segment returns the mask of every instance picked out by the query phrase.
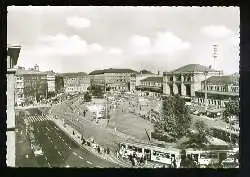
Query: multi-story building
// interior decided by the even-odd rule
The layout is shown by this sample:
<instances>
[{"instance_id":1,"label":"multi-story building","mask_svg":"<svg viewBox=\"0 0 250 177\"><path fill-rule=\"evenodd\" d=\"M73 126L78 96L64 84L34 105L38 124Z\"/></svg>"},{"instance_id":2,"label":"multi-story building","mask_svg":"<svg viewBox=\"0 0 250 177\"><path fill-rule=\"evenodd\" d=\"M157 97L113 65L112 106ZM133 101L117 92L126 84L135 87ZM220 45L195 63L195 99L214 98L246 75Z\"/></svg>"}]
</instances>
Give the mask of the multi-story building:
<instances>
[{"instance_id":1,"label":"multi-story building","mask_svg":"<svg viewBox=\"0 0 250 177\"><path fill-rule=\"evenodd\" d=\"M48 93L55 93L56 91L56 73L52 71L47 71L43 73L47 75L47 77L48 91Z\"/></svg>"},{"instance_id":2,"label":"multi-story building","mask_svg":"<svg viewBox=\"0 0 250 177\"><path fill-rule=\"evenodd\" d=\"M163 77L161 76L155 76L153 77L148 77L142 80L141 81L141 85L137 86L136 85L136 89L143 91L146 95L159 96L161 95L163 91L162 86L163 88Z\"/></svg>"},{"instance_id":3,"label":"multi-story building","mask_svg":"<svg viewBox=\"0 0 250 177\"><path fill-rule=\"evenodd\" d=\"M201 90L201 82L207 78L208 78L212 76L218 76L223 74L222 71L218 71L205 66L204 66L197 64L190 64L179 68L170 72L164 72L163 75L163 94L166 95L173 95L178 94L190 100L193 97L195 97L195 92L199 90Z\"/></svg>"},{"instance_id":4,"label":"multi-story building","mask_svg":"<svg viewBox=\"0 0 250 177\"><path fill-rule=\"evenodd\" d=\"M195 92L195 97L194 102L200 105L203 105L205 101L205 83L206 85L207 99L207 103L209 107L214 108L222 108L225 106L225 102L228 102L231 98L231 100L240 98L239 97L239 75L227 75L223 76L213 76L207 79L206 82L204 81L201 82L201 90Z\"/></svg>"},{"instance_id":5,"label":"multi-story building","mask_svg":"<svg viewBox=\"0 0 250 177\"><path fill-rule=\"evenodd\" d=\"M7 81L7 129L6 133L7 137L7 141L6 143L7 147L6 162L7 166L8 166L15 167L16 151L15 143L16 145L15 128L15 106L14 108L15 100L15 76L16 70L14 66L18 63L17 62L21 48L20 46L8 46L7 51L7 75L6 73Z\"/></svg>"},{"instance_id":6,"label":"multi-story building","mask_svg":"<svg viewBox=\"0 0 250 177\"><path fill-rule=\"evenodd\" d=\"M90 85L90 79L88 75L86 73L82 72L77 72L79 73L64 73L60 75L63 77L64 87L64 91L67 93L74 93L79 92L81 93L86 92Z\"/></svg>"},{"instance_id":7,"label":"multi-story building","mask_svg":"<svg viewBox=\"0 0 250 177\"><path fill-rule=\"evenodd\" d=\"M130 89L130 80L131 74L136 73L138 73L137 72L130 69L117 69L109 68L111 69L98 70L92 71L94 72L89 73L91 80L91 84L95 85L106 86L106 89L110 90L123 91L129 91Z\"/></svg>"},{"instance_id":8,"label":"multi-story building","mask_svg":"<svg viewBox=\"0 0 250 177\"><path fill-rule=\"evenodd\" d=\"M17 105L21 105L28 104L40 101L42 99L47 97L48 87L47 80L47 76L45 73L38 71L34 69L25 70L23 69L18 69L16 73L16 88L15 86L16 103Z\"/></svg>"},{"instance_id":9,"label":"multi-story building","mask_svg":"<svg viewBox=\"0 0 250 177\"><path fill-rule=\"evenodd\" d=\"M148 77L152 77L157 76L157 75L151 72L144 69L145 70L142 70L139 72L135 74L131 74L130 81L130 90L133 91L137 89L135 88L141 85L141 80L142 80Z\"/></svg>"}]
</instances>

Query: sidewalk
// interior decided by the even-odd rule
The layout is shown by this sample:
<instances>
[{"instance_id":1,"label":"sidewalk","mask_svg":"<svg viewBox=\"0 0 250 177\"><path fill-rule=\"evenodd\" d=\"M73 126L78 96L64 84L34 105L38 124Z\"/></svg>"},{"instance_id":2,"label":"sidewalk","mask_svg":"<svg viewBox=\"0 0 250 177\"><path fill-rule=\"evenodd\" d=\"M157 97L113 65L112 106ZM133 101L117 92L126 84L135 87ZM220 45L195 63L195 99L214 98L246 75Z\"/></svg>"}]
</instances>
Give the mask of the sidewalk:
<instances>
[{"instance_id":1,"label":"sidewalk","mask_svg":"<svg viewBox=\"0 0 250 177\"><path fill-rule=\"evenodd\" d=\"M82 137L83 135L81 134L76 130L71 127L72 126L67 125L66 128L63 125L62 121L57 119L52 121L63 131L69 136L77 143L83 148L94 154L99 157L103 159L117 164L122 166L123 167L128 167L128 169L131 165L130 164L123 161L122 161L116 157L116 155L112 153L111 151L109 155L103 152L99 153L98 154L97 150L92 147L86 145L82 145L81 135ZM89 139L85 137L84 137L85 140ZM73 130L75 133L75 135L73 135ZM101 146L100 148L103 150L103 149ZM96 142L95 144L97 145Z\"/></svg>"}]
</instances>

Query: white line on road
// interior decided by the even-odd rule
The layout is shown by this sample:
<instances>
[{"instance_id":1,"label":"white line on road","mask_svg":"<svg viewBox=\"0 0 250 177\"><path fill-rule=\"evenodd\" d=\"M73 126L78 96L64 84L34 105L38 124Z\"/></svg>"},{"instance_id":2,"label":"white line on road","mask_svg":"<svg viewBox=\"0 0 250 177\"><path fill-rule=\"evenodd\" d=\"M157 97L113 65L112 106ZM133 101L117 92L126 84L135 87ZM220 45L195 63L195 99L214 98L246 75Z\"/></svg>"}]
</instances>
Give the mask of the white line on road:
<instances>
[{"instance_id":1,"label":"white line on road","mask_svg":"<svg viewBox=\"0 0 250 177\"><path fill-rule=\"evenodd\" d=\"M72 153L76 156L77 156L77 153L75 152Z\"/></svg>"},{"instance_id":2,"label":"white line on road","mask_svg":"<svg viewBox=\"0 0 250 177\"><path fill-rule=\"evenodd\" d=\"M102 168L104 167L98 166L94 166L98 168Z\"/></svg>"},{"instance_id":3,"label":"white line on road","mask_svg":"<svg viewBox=\"0 0 250 177\"><path fill-rule=\"evenodd\" d=\"M80 159L85 159L81 156L79 156Z\"/></svg>"},{"instance_id":4,"label":"white line on road","mask_svg":"<svg viewBox=\"0 0 250 177\"><path fill-rule=\"evenodd\" d=\"M51 167L50 163L48 162L49 167Z\"/></svg>"},{"instance_id":5,"label":"white line on road","mask_svg":"<svg viewBox=\"0 0 250 177\"><path fill-rule=\"evenodd\" d=\"M86 163L93 164L93 163L89 161L85 161L88 162Z\"/></svg>"}]
</instances>

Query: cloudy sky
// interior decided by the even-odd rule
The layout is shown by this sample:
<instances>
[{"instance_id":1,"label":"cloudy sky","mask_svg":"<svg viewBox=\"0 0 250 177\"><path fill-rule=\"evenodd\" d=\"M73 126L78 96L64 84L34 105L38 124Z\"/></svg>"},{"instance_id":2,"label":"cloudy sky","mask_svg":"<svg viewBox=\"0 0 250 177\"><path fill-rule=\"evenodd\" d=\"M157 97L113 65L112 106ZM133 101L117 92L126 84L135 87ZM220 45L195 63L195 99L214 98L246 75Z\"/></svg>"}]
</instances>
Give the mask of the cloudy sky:
<instances>
[{"instance_id":1,"label":"cloudy sky","mask_svg":"<svg viewBox=\"0 0 250 177\"><path fill-rule=\"evenodd\" d=\"M96 69L113 68L129 68L137 70L146 69L153 71L169 71L184 65L194 63L205 65L209 65L213 64L212 51L212 44L218 44L218 58L216 62L216 68L221 69L227 74L235 72L239 70L239 27L240 20L239 13L239 8L235 7L51 7L34 7L30 6L24 7L16 7L12 6L8 8L7 26L8 30L7 39L9 44L20 44L22 48L18 62L18 66L31 67L35 64L39 65L41 70L53 70L57 72L89 72Z\"/></svg>"}]
</instances>

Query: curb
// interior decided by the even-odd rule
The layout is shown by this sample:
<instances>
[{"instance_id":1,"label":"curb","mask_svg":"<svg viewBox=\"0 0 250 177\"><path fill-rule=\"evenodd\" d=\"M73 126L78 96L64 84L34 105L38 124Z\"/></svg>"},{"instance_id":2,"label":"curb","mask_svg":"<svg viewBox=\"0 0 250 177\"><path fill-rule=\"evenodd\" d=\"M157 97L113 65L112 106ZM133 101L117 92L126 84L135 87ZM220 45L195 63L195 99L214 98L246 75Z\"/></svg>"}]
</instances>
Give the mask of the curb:
<instances>
[{"instance_id":1,"label":"curb","mask_svg":"<svg viewBox=\"0 0 250 177\"><path fill-rule=\"evenodd\" d=\"M96 151L95 150L90 148L90 147L82 145L83 144L79 143L80 142L76 140L76 137L72 137L72 135L66 130L65 129L67 128L62 127L57 121L53 120L52 121L64 132L75 142L82 148L83 148L88 151L97 156L98 157L99 157L110 162L120 165L124 167L128 167L127 163L126 165L122 162L117 159L113 159L113 158L109 156L105 157L104 154L100 154L96 153ZM72 128L72 127L68 125L70 128L76 132L78 131ZM110 153L112 153L111 151Z\"/></svg>"}]
</instances>

